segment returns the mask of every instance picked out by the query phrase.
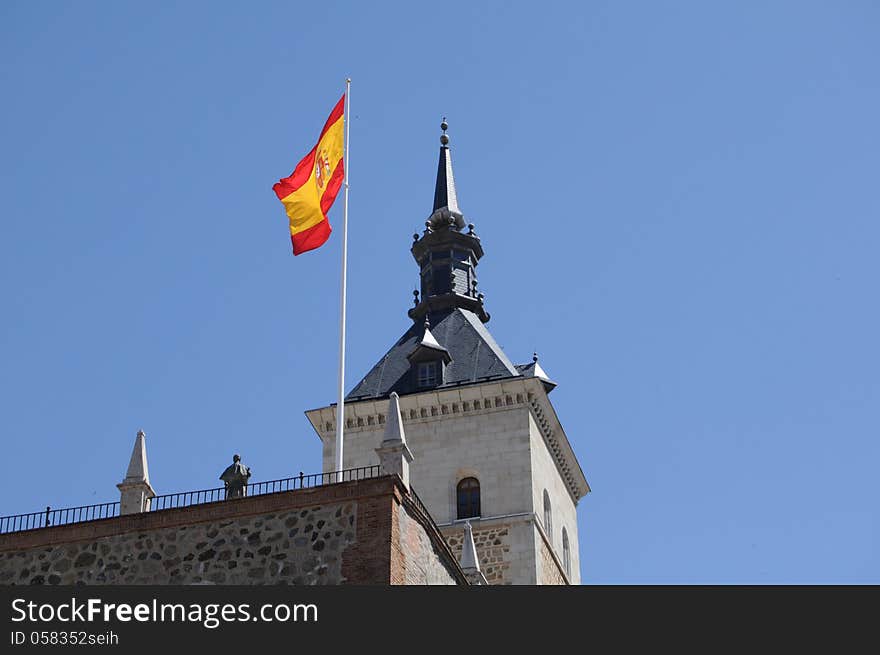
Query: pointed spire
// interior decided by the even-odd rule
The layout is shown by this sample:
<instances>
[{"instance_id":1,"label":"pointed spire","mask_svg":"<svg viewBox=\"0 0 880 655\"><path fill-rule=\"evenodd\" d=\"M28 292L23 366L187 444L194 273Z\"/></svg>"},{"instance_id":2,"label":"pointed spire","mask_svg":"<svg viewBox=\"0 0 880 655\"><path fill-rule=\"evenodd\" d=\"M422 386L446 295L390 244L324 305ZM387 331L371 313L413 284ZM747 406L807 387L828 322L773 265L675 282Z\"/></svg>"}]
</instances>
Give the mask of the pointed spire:
<instances>
[{"instance_id":1,"label":"pointed spire","mask_svg":"<svg viewBox=\"0 0 880 655\"><path fill-rule=\"evenodd\" d=\"M383 444L399 443L406 444L405 434L400 414L399 397L396 392L392 392L390 396L389 404L383 441Z\"/></svg>"},{"instance_id":2,"label":"pointed spire","mask_svg":"<svg viewBox=\"0 0 880 655\"><path fill-rule=\"evenodd\" d=\"M145 440L145 434L143 430L139 430L136 435L136 439L125 478L124 482L128 483L133 482L144 482L149 484L148 466L147 462Z\"/></svg>"},{"instance_id":3,"label":"pointed spire","mask_svg":"<svg viewBox=\"0 0 880 655\"><path fill-rule=\"evenodd\" d=\"M470 522L466 521L464 527L464 532L462 546L462 552L460 560L460 565L463 572L471 585L479 586L489 584L485 576L480 569L480 566Z\"/></svg>"},{"instance_id":4,"label":"pointed spire","mask_svg":"<svg viewBox=\"0 0 880 655\"><path fill-rule=\"evenodd\" d=\"M436 229L445 225L453 224L459 229L464 228L466 224L459 208L451 160L451 154L448 144L450 139L446 133L448 127L445 116L441 124L442 133L440 138L441 144L438 166L432 215L429 219L430 226Z\"/></svg>"},{"instance_id":5,"label":"pointed spire","mask_svg":"<svg viewBox=\"0 0 880 655\"><path fill-rule=\"evenodd\" d=\"M390 395L388 410L386 416L386 427L383 441L375 451L379 459L382 468L388 475L397 475L408 490L409 488L409 464L413 461L413 456L407 444L400 412L399 395L393 391Z\"/></svg>"},{"instance_id":6,"label":"pointed spire","mask_svg":"<svg viewBox=\"0 0 880 655\"><path fill-rule=\"evenodd\" d=\"M425 222L425 229L421 236L417 233L413 234L412 254L419 266L421 284L420 293L408 315L418 323L429 312L442 319L442 314L457 308L468 310L475 313L484 324L491 318L484 308L483 297L476 289L476 266L484 254L480 238L476 235L472 224L468 224L459 207L452 167L448 136L446 132L448 125L444 119L441 125L441 144L432 213Z\"/></svg>"},{"instance_id":7,"label":"pointed spire","mask_svg":"<svg viewBox=\"0 0 880 655\"><path fill-rule=\"evenodd\" d=\"M544 385L548 393L558 385L555 382L551 380L547 374L540 365L537 352L533 353L532 363L526 365L522 365L518 367L524 377L534 377L540 379Z\"/></svg>"},{"instance_id":8,"label":"pointed spire","mask_svg":"<svg viewBox=\"0 0 880 655\"><path fill-rule=\"evenodd\" d=\"M149 511L151 499L156 495L149 481L145 439L145 434L143 430L139 430L137 434L125 479L116 486L120 491L120 514L129 514Z\"/></svg>"},{"instance_id":9,"label":"pointed spire","mask_svg":"<svg viewBox=\"0 0 880 655\"><path fill-rule=\"evenodd\" d=\"M461 567L466 573L472 571L479 572L480 568L471 526L470 522L466 521L464 525L464 534L462 546L462 552L460 562Z\"/></svg>"}]
</instances>

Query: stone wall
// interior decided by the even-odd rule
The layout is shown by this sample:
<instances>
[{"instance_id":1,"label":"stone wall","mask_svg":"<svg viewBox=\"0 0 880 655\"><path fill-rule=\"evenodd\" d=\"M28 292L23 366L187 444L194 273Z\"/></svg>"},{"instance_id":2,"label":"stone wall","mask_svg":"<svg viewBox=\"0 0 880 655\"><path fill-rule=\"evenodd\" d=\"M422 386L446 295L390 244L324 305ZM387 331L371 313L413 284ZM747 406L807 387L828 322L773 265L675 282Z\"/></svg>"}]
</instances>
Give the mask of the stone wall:
<instances>
[{"instance_id":1,"label":"stone wall","mask_svg":"<svg viewBox=\"0 0 880 655\"><path fill-rule=\"evenodd\" d=\"M339 584L342 580L342 554L355 540L356 503L345 503L178 527L110 536L91 541L0 553L0 584L183 584L204 583L243 585L279 584Z\"/></svg>"},{"instance_id":2,"label":"stone wall","mask_svg":"<svg viewBox=\"0 0 880 655\"><path fill-rule=\"evenodd\" d=\"M430 520L415 521L407 515L408 495L396 475L300 490L0 535L0 584L221 584L244 585L279 584L388 584L394 582L392 571L414 571L399 582L425 584L453 584L465 582L459 567L444 546L441 534Z\"/></svg>"},{"instance_id":3,"label":"stone wall","mask_svg":"<svg viewBox=\"0 0 880 655\"><path fill-rule=\"evenodd\" d=\"M515 581L511 578L510 543L510 526L503 524L483 528L474 528L472 532L481 570L490 585L503 584L511 584ZM456 558L460 559L462 550L462 544L464 529L456 526L455 530L450 528L444 531L448 542Z\"/></svg>"},{"instance_id":4,"label":"stone wall","mask_svg":"<svg viewBox=\"0 0 880 655\"><path fill-rule=\"evenodd\" d=\"M563 560L563 543L562 532L564 527L569 539L571 562L571 576L573 584L580 584L578 527L576 506L553 460L544 444L540 428L535 421L534 417L529 415L529 424L532 443L531 453L532 457L531 471L533 480L534 505L536 513L558 559ZM543 491L546 489L551 500L552 514L552 534L547 532L547 527L544 523L543 498Z\"/></svg>"}]
</instances>

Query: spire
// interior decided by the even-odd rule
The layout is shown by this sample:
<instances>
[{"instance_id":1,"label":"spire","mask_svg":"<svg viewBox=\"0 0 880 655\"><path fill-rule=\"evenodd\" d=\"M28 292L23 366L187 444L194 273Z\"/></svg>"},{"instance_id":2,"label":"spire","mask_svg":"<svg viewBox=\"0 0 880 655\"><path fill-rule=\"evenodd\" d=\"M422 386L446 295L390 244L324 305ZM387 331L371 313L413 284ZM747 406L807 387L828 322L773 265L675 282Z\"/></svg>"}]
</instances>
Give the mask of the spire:
<instances>
[{"instance_id":1,"label":"spire","mask_svg":"<svg viewBox=\"0 0 880 655\"><path fill-rule=\"evenodd\" d=\"M464 532L462 544L462 552L460 560L460 565L467 578L471 585L489 585L484 575L481 571L477 554L470 521L466 521L464 525Z\"/></svg>"},{"instance_id":2,"label":"spire","mask_svg":"<svg viewBox=\"0 0 880 655\"><path fill-rule=\"evenodd\" d=\"M441 145L438 166L432 214L429 221L433 226L440 226L449 223L452 218L459 230L465 226L465 222L458 205L449 145L449 138L446 132L448 125L444 116L441 126L442 133L440 139Z\"/></svg>"},{"instance_id":3,"label":"spire","mask_svg":"<svg viewBox=\"0 0 880 655\"><path fill-rule=\"evenodd\" d=\"M448 125L444 117L442 124L441 144L432 213L425 223L425 229L422 235L414 234L411 251L421 269L421 292L415 294L415 306L408 313L415 322L428 314L447 313L456 308L466 309L476 314L483 323L489 321L489 315L483 307L483 294L477 290L476 266L484 252L472 224L467 224L459 207L453 174L447 129Z\"/></svg>"},{"instance_id":4,"label":"spire","mask_svg":"<svg viewBox=\"0 0 880 655\"><path fill-rule=\"evenodd\" d=\"M399 443L406 444L405 434L400 414L399 397L395 391L390 394L389 406L386 421L386 426L382 443L394 444Z\"/></svg>"},{"instance_id":5,"label":"spire","mask_svg":"<svg viewBox=\"0 0 880 655\"><path fill-rule=\"evenodd\" d=\"M472 527L469 521L466 521L464 525L464 532L461 557L460 562L462 569L466 570L470 569L480 571L479 562L477 557L475 544L472 531Z\"/></svg>"},{"instance_id":6,"label":"spire","mask_svg":"<svg viewBox=\"0 0 880 655\"><path fill-rule=\"evenodd\" d=\"M413 461L413 456L407 445L400 412L399 395L393 391L390 395L388 410L386 416L386 427L383 440L380 445L375 451L378 455L381 466L385 473L398 476L408 490L409 488L409 464Z\"/></svg>"},{"instance_id":7,"label":"spire","mask_svg":"<svg viewBox=\"0 0 880 655\"><path fill-rule=\"evenodd\" d=\"M125 478L124 482L144 482L149 485L149 480L145 441L145 434L143 430L139 430L136 435L136 439Z\"/></svg>"},{"instance_id":8,"label":"spire","mask_svg":"<svg viewBox=\"0 0 880 655\"><path fill-rule=\"evenodd\" d=\"M120 514L129 514L149 511L150 501L156 495L149 481L148 469L146 453L145 434L143 430L138 430L134 446L125 478L117 487L120 491Z\"/></svg>"}]
</instances>

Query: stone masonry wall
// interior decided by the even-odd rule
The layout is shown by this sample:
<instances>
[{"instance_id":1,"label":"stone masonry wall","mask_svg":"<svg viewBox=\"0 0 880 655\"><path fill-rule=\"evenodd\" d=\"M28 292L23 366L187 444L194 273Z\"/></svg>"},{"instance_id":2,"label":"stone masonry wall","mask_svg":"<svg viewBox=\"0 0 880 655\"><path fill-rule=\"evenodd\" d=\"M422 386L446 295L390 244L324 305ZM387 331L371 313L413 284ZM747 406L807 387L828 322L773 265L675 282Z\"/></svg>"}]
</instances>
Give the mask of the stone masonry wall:
<instances>
[{"instance_id":1,"label":"stone masonry wall","mask_svg":"<svg viewBox=\"0 0 880 655\"><path fill-rule=\"evenodd\" d=\"M306 489L124 516L0 535L0 584L96 585L107 584L221 584L244 585L279 584L451 584L467 582L433 521L399 516L412 501L396 475Z\"/></svg>"},{"instance_id":2,"label":"stone masonry wall","mask_svg":"<svg viewBox=\"0 0 880 655\"><path fill-rule=\"evenodd\" d=\"M339 584L342 580L342 552L355 541L356 503L344 503L179 527L111 536L96 540L0 554L0 584L188 584L205 582L236 585L287 584Z\"/></svg>"},{"instance_id":3,"label":"stone masonry wall","mask_svg":"<svg viewBox=\"0 0 880 655\"><path fill-rule=\"evenodd\" d=\"M510 527L502 524L486 528L473 528L473 535L481 570L489 584L512 584L510 573ZM464 529L457 526L453 529L448 527L444 531L447 541L457 559L461 557Z\"/></svg>"}]
</instances>

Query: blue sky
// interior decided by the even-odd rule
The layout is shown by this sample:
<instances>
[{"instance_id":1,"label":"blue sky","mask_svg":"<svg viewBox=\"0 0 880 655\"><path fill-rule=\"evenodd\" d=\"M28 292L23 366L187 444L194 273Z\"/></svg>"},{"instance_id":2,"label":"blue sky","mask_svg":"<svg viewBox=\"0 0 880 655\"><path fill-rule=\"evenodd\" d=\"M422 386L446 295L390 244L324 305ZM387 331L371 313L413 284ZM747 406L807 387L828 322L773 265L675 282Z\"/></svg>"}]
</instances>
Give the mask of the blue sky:
<instances>
[{"instance_id":1,"label":"blue sky","mask_svg":"<svg viewBox=\"0 0 880 655\"><path fill-rule=\"evenodd\" d=\"M5 2L0 5L0 190L3 228L0 417L4 457L0 515L116 499L137 428L147 431L152 481L159 493L213 487L233 452L240 452L258 481L320 470L320 447L302 411L335 401L340 231L320 250L293 258L283 209L270 188L312 145L347 76L352 78L348 389L405 329L417 272L408 247L431 209L441 115L448 117L461 208L480 233L486 253L479 270L493 334L514 362L527 362L534 350L559 386L551 397L594 492L578 504L582 576L586 583L880 583L880 512L875 481L880 438L880 258L880 82L880 9L875 2L295 3L77 3ZM341 225L341 201L330 220Z\"/></svg>"}]
</instances>

